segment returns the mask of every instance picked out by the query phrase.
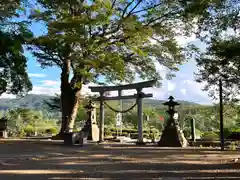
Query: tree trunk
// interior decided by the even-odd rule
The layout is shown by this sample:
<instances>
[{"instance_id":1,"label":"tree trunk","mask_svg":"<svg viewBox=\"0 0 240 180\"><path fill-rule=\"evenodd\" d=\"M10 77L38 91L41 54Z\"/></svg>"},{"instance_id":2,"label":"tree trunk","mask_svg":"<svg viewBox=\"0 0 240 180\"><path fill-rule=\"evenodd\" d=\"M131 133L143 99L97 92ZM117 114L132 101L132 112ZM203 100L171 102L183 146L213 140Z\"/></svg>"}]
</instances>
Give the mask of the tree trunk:
<instances>
[{"instance_id":1,"label":"tree trunk","mask_svg":"<svg viewBox=\"0 0 240 180\"><path fill-rule=\"evenodd\" d=\"M72 92L68 101L69 107L68 121L66 126L67 130L67 131L71 132L73 129L74 125L78 110L79 104L80 94L80 90L76 90L78 91L72 91Z\"/></svg>"},{"instance_id":2,"label":"tree trunk","mask_svg":"<svg viewBox=\"0 0 240 180\"><path fill-rule=\"evenodd\" d=\"M61 131L64 132L71 132L73 129L74 125L78 110L79 104L80 94L80 90L74 91L75 90L70 91L69 89L68 93L64 92L64 94L62 91L62 108L63 106L62 115L62 126Z\"/></svg>"},{"instance_id":3,"label":"tree trunk","mask_svg":"<svg viewBox=\"0 0 240 180\"><path fill-rule=\"evenodd\" d=\"M61 101L62 119L62 124L61 131L62 133L66 131L67 129L68 117L69 113L69 109L68 96L70 91L69 78L70 73L70 69L71 63L70 65L70 60L66 60L63 64L61 76L61 88L60 86L61 92Z\"/></svg>"},{"instance_id":4,"label":"tree trunk","mask_svg":"<svg viewBox=\"0 0 240 180\"><path fill-rule=\"evenodd\" d=\"M81 88L82 88L81 83L81 78L79 77L74 76L71 81L70 83L69 81L70 67L71 66L70 61L67 60L63 65L61 76L61 101L62 119L62 123L61 132L71 132L73 129L79 105L80 96ZM75 87L76 83L80 83L80 85L76 86Z\"/></svg>"}]
</instances>

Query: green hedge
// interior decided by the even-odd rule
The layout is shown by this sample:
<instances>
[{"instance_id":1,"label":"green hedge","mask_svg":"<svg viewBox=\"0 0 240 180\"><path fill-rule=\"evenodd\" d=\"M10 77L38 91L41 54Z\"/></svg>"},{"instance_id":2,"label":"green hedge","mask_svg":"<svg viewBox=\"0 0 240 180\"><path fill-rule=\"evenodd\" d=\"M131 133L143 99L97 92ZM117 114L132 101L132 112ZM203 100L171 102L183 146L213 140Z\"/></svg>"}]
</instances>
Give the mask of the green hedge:
<instances>
[{"instance_id":1,"label":"green hedge","mask_svg":"<svg viewBox=\"0 0 240 180\"><path fill-rule=\"evenodd\" d=\"M111 133L116 132L122 130L119 128L106 128L104 129L106 133L107 132ZM136 129L131 129L123 128L122 131L124 133L136 133L139 131ZM143 133L153 133L151 132L157 133L157 130L143 130Z\"/></svg>"},{"instance_id":2,"label":"green hedge","mask_svg":"<svg viewBox=\"0 0 240 180\"><path fill-rule=\"evenodd\" d=\"M125 136L131 136L129 137L134 136L134 137L138 134L138 130L137 129L133 129L123 128L122 130L122 134L120 135ZM119 128L107 128L107 126L104 130L105 136L109 136L111 135L116 136L116 135L118 131L118 135L120 133L121 129ZM150 136L151 136L152 133L158 134L159 132L156 130L143 130L143 136L147 138Z\"/></svg>"},{"instance_id":3,"label":"green hedge","mask_svg":"<svg viewBox=\"0 0 240 180\"><path fill-rule=\"evenodd\" d=\"M45 132L47 134L57 134L58 132L58 130L56 128L52 127L53 128L46 129Z\"/></svg>"},{"instance_id":4,"label":"green hedge","mask_svg":"<svg viewBox=\"0 0 240 180\"><path fill-rule=\"evenodd\" d=\"M233 129L228 128L224 128L224 138L228 138L229 136L238 132L240 132L240 128L231 128ZM213 133L216 133L220 138L220 131L216 131Z\"/></svg>"},{"instance_id":5,"label":"green hedge","mask_svg":"<svg viewBox=\"0 0 240 180\"><path fill-rule=\"evenodd\" d=\"M201 137L201 139L208 140L212 140L219 139L219 134L218 134L214 132L204 132Z\"/></svg>"}]
</instances>

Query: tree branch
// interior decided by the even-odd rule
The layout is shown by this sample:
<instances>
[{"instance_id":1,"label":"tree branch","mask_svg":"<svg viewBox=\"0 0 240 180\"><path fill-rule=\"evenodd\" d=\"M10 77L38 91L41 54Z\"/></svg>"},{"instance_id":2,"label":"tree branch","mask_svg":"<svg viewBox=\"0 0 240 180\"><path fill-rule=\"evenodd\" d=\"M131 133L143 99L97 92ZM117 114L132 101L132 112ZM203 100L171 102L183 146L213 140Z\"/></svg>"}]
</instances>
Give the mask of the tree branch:
<instances>
[{"instance_id":1,"label":"tree branch","mask_svg":"<svg viewBox=\"0 0 240 180\"><path fill-rule=\"evenodd\" d=\"M112 2L111 11L113 9L115 5L117 0L113 0Z\"/></svg>"},{"instance_id":2,"label":"tree branch","mask_svg":"<svg viewBox=\"0 0 240 180\"><path fill-rule=\"evenodd\" d=\"M127 10L135 0L132 0L132 1L128 3L126 7L124 9L122 14L122 18L124 18L124 16L127 11Z\"/></svg>"},{"instance_id":3,"label":"tree branch","mask_svg":"<svg viewBox=\"0 0 240 180\"><path fill-rule=\"evenodd\" d=\"M136 11L135 11L130 14L135 14L143 12L149 10L153 9L161 5L162 5L162 3L158 3L160 4L157 4L153 6L146 8Z\"/></svg>"},{"instance_id":4,"label":"tree branch","mask_svg":"<svg viewBox=\"0 0 240 180\"><path fill-rule=\"evenodd\" d=\"M162 19L162 18L166 18L171 15L175 15L180 13L180 11L172 11L170 12L165 14L159 17L150 19L150 21L146 24L143 26L148 26L153 23L157 21ZM164 20L160 21L162 22L165 20L163 19Z\"/></svg>"},{"instance_id":5,"label":"tree branch","mask_svg":"<svg viewBox=\"0 0 240 180\"><path fill-rule=\"evenodd\" d=\"M126 17L128 17L133 14L132 12L136 9L143 0L139 0L137 4L131 9Z\"/></svg>"}]
</instances>

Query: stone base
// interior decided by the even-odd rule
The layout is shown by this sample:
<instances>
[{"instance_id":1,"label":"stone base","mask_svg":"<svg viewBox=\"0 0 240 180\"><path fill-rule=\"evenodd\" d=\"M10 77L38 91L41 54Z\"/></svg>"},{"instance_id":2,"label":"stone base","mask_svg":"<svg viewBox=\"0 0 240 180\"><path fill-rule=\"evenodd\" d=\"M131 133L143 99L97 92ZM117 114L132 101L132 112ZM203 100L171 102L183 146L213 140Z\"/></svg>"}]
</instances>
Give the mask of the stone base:
<instances>
[{"instance_id":1,"label":"stone base","mask_svg":"<svg viewBox=\"0 0 240 180\"><path fill-rule=\"evenodd\" d=\"M67 145L81 145L81 146L87 142L87 139L88 133L81 131L79 132L74 132L64 133L63 136L64 144Z\"/></svg>"},{"instance_id":2,"label":"stone base","mask_svg":"<svg viewBox=\"0 0 240 180\"><path fill-rule=\"evenodd\" d=\"M165 128L162 134L160 141L158 142L158 146L163 147L185 147L189 144L188 143L183 133L178 126L176 126L172 125L172 126L165 127Z\"/></svg>"},{"instance_id":3,"label":"stone base","mask_svg":"<svg viewBox=\"0 0 240 180\"><path fill-rule=\"evenodd\" d=\"M0 138L8 138L8 136L7 131L0 131Z\"/></svg>"},{"instance_id":4,"label":"stone base","mask_svg":"<svg viewBox=\"0 0 240 180\"><path fill-rule=\"evenodd\" d=\"M136 145L142 146L143 145L147 145L145 144L147 143L138 141L137 140Z\"/></svg>"}]
</instances>

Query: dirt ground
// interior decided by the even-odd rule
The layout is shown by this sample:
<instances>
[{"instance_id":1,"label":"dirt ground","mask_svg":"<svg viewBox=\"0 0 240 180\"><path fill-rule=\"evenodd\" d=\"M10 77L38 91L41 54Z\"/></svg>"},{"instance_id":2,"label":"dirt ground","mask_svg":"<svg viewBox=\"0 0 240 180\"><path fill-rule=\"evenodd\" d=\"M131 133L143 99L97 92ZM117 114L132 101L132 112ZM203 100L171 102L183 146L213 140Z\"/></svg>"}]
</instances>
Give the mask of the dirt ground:
<instances>
[{"instance_id":1,"label":"dirt ground","mask_svg":"<svg viewBox=\"0 0 240 180\"><path fill-rule=\"evenodd\" d=\"M139 147L133 145L109 144L99 145L89 144L82 147L66 147L60 142L30 141L0 140L0 180L60 180L95 179L166 179L240 179L240 162L233 162L232 160L240 157L240 151L229 151L221 152L213 149L193 148L165 148L145 146Z\"/></svg>"}]
</instances>

